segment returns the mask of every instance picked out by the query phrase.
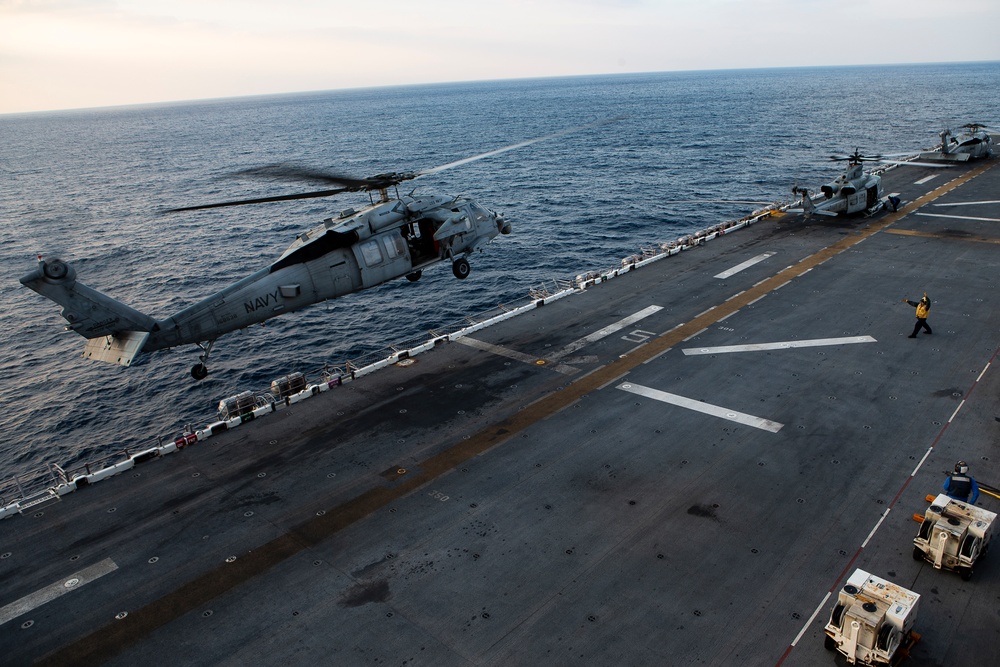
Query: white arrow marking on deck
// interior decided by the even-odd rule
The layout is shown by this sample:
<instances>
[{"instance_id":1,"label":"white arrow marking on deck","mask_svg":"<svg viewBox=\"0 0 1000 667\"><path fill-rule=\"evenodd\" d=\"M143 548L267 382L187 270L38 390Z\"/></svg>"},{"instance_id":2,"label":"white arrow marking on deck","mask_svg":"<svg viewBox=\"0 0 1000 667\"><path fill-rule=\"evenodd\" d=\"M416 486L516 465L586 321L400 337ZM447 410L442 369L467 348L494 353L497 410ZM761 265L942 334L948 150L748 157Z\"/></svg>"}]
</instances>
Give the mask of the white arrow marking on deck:
<instances>
[{"instance_id":1,"label":"white arrow marking on deck","mask_svg":"<svg viewBox=\"0 0 1000 667\"><path fill-rule=\"evenodd\" d=\"M932 180L938 176L938 174L933 174L914 182L914 184L921 185L926 183Z\"/></svg>"},{"instance_id":2,"label":"white arrow marking on deck","mask_svg":"<svg viewBox=\"0 0 1000 667\"><path fill-rule=\"evenodd\" d=\"M733 410L635 384L625 383L617 387L618 389L666 403L739 423L775 433L782 428L783 424Z\"/></svg>"},{"instance_id":3,"label":"white arrow marking on deck","mask_svg":"<svg viewBox=\"0 0 1000 667\"><path fill-rule=\"evenodd\" d=\"M975 217L940 214L918 212L915 214L924 216L933 217L957 219L979 221L1000 222L1000 218Z\"/></svg>"},{"instance_id":4,"label":"white arrow marking on deck","mask_svg":"<svg viewBox=\"0 0 1000 667\"><path fill-rule=\"evenodd\" d=\"M108 558L65 578L7 605L0 609L0 625L28 612L69 592L76 590L119 568L112 559Z\"/></svg>"},{"instance_id":5,"label":"white arrow marking on deck","mask_svg":"<svg viewBox=\"0 0 1000 667\"><path fill-rule=\"evenodd\" d=\"M571 343L561 350L547 357L551 361L555 361L576 351L591 343L595 342L655 313L663 308L659 306L653 305L587 336Z\"/></svg>"},{"instance_id":6,"label":"white arrow marking on deck","mask_svg":"<svg viewBox=\"0 0 1000 667\"><path fill-rule=\"evenodd\" d=\"M774 255L774 252L766 252L742 263L714 276L714 278L723 279L730 277Z\"/></svg>"},{"instance_id":7,"label":"white arrow marking on deck","mask_svg":"<svg viewBox=\"0 0 1000 667\"><path fill-rule=\"evenodd\" d=\"M698 355L771 350L823 346L878 342L872 336L857 336L855 337L847 337L766 343L700 348L687 348L682 351L686 355Z\"/></svg>"}]
</instances>

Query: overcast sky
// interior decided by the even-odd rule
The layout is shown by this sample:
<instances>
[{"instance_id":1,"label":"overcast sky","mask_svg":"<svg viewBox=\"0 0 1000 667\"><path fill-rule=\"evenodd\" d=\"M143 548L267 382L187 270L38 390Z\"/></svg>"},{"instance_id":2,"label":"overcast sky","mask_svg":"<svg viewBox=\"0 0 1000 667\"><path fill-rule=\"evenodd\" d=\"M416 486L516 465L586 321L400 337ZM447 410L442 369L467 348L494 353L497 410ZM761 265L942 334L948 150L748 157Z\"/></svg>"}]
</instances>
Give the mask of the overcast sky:
<instances>
[{"instance_id":1,"label":"overcast sky","mask_svg":"<svg viewBox=\"0 0 1000 667\"><path fill-rule=\"evenodd\" d=\"M0 0L0 113L403 84L610 73L765 67L1000 60L1000 0L469 0L15 0Z\"/></svg>"}]
</instances>

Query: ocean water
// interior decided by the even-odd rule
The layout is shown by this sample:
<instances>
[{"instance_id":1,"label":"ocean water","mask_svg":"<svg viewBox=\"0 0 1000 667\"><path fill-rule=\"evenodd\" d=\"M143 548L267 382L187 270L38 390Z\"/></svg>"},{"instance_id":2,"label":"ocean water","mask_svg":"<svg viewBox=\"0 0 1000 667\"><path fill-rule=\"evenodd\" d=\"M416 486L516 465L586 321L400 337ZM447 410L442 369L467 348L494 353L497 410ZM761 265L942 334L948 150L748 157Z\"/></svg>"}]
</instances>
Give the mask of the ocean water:
<instances>
[{"instance_id":1,"label":"ocean water","mask_svg":"<svg viewBox=\"0 0 1000 667\"><path fill-rule=\"evenodd\" d=\"M832 153L913 151L936 144L938 131L970 122L999 124L993 91L1000 89L1000 63L954 64L660 73L394 87L31 114L0 115L0 260L0 378L0 482L52 462L67 468L128 447L150 446L157 436L173 439L188 424L209 424L219 400L245 389L264 390L279 375L337 365L502 304L523 300L530 288L593 269L607 269L644 247L749 213L754 206L674 203L679 200L741 199L787 202L794 184L814 188L836 176L840 167L826 158ZM73 262L80 281L155 317L166 317L275 260L296 235L345 208L366 205L366 194L174 214L160 213L167 208L321 188L314 185L233 175L241 170L273 163L292 163L363 177L390 171L420 170L553 132L616 116L620 119L409 182L399 190L463 194L505 214L514 230L471 258L473 273L459 282L444 263L426 271L419 283L397 281L222 337L211 354L209 379L195 383L188 373L200 353L194 346L140 356L129 369L82 359L83 338L64 332L58 306L20 285L17 279L34 268L37 253Z\"/></svg>"}]
</instances>

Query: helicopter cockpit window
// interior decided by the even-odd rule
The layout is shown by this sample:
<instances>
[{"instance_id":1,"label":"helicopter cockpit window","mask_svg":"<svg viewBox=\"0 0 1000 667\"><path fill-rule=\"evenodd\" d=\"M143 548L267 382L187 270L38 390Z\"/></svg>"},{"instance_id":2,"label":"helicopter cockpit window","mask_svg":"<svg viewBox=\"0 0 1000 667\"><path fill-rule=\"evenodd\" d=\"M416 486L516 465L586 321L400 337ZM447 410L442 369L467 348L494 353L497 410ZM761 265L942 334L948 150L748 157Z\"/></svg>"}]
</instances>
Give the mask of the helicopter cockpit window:
<instances>
[{"instance_id":1,"label":"helicopter cockpit window","mask_svg":"<svg viewBox=\"0 0 1000 667\"><path fill-rule=\"evenodd\" d=\"M485 220L489 218L489 214L488 211L478 204L473 204L471 207L473 214L474 218L477 222Z\"/></svg>"},{"instance_id":2,"label":"helicopter cockpit window","mask_svg":"<svg viewBox=\"0 0 1000 667\"><path fill-rule=\"evenodd\" d=\"M374 239L361 245L361 251L365 261L368 266L374 266L380 264L383 260L377 239Z\"/></svg>"}]
</instances>

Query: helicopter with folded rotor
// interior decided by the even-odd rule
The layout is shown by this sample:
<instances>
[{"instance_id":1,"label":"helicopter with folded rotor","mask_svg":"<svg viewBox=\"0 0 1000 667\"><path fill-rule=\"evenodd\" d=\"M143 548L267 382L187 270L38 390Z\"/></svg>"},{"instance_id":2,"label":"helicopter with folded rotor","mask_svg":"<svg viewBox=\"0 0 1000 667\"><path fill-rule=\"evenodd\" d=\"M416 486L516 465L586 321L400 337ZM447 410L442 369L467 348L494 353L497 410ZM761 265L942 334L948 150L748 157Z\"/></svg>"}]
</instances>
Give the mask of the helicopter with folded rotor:
<instances>
[{"instance_id":1,"label":"helicopter with folded rotor","mask_svg":"<svg viewBox=\"0 0 1000 667\"><path fill-rule=\"evenodd\" d=\"M916 166L942 168L949 165L887 159L893 157L913 156L913 153L882 155L863 155L858 148L854 153L847 155L834 155L829 158L838 162L847 161L846 170L832 181L821 186L822 200L814 201L808 189L793 186L792 193L801 196L801 208L789 208L788 213L803 213L807 218L816 215L832 217L863 212L868 215L876 213L884 207L886 200L880 175L864 171L864 163L869 162L885 163L906 166Z\"/></svg>"},{"instance_id":2,"label":"helicopter with folded rotor","mask_svg":"<svg viewBox=\"0 0 1000 667\"><path fill-rule=\"evenodd\" d=\"M955 129L946 129L939 133L941 143L934 151L920 153L920 159L960 162L989 157L993 154L993 147L992 134L1000 133L1000 130L977 123L970 123Z\"/></svg>"}]
</instances>

